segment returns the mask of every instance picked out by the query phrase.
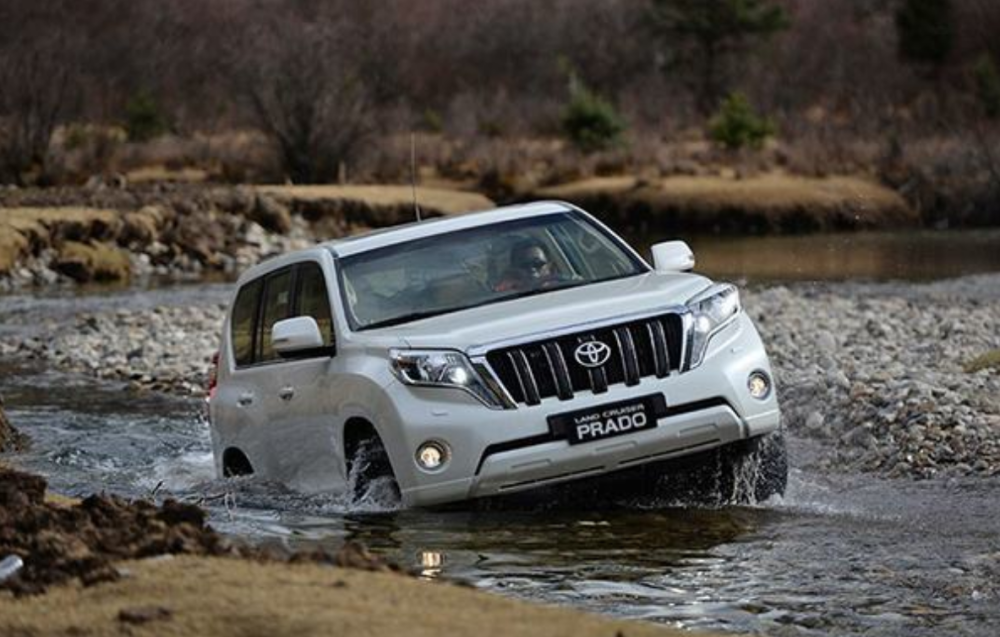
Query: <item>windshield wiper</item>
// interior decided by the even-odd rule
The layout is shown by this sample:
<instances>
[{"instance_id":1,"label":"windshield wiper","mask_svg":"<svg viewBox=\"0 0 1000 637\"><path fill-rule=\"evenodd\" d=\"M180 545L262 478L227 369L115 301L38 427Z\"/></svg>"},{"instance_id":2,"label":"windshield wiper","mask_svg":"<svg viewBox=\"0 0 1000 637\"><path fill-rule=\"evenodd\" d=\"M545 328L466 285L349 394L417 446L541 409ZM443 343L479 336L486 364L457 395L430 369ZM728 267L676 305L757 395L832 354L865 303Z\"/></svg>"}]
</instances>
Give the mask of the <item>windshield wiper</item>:
<instances>
[{"instance_id":1,"label":"windshield wiper","mask_svg":"<svg viewBox=\"0 0 1000 637\"><path fill-rule=\"evenodd\" d=\"M451 310L439 310L421 311L413 312L386 319L365 325L359 329L365 330L392 326L438 315Z\"/></svg>"}]
</instances>

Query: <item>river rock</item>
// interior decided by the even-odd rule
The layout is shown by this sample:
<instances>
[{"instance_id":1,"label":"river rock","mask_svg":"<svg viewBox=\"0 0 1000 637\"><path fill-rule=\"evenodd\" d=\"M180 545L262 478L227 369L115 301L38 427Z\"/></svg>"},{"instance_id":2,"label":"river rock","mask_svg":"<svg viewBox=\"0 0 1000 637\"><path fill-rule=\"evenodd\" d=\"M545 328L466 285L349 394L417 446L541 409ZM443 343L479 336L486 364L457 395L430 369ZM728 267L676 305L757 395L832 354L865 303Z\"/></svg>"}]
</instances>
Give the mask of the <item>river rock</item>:
<instances>
[{"instance_id":1,"label":"river rock","mask_svg":"<svg viewBox=\"0 0 1000 637\"><path fill-rule=\"evenodd\" d=\"M10 422L4 412L4 403L2 395L0 395L0 453L23 450L27 443L27 438L16 429Z\"/></svg>"}]
</instances>

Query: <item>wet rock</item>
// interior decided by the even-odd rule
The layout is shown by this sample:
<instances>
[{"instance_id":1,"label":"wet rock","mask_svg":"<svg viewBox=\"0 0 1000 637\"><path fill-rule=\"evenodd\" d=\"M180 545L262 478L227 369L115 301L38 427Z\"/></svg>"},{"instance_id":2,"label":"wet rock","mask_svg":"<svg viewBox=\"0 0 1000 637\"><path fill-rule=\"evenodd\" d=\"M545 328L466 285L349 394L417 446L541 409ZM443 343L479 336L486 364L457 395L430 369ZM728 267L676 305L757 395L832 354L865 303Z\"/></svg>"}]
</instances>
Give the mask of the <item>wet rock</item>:
<instances>
[{"instance_id":1,"label":"wet rock","mask_svg":"<svg viewBox=\"0 0 1000 637\"><path fill-rule=\"evenodd\" d=\"M4 403L2 395L0 395L0 453L7 452L15 452L23 450L27 445L27 437L20 433L9 421L4 411Z\"/></svg>"}]
</instances>

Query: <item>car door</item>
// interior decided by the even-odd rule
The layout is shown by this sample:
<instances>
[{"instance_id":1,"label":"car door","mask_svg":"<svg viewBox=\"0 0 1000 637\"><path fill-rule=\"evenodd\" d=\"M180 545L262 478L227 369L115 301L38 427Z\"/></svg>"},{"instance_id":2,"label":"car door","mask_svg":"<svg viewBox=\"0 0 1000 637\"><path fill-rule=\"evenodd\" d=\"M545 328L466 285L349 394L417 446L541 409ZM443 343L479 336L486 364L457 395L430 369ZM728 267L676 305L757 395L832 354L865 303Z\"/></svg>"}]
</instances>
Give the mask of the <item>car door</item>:
<instances>
[{"instance_id":1,"label":"car door","mask_svg":"<svg viewBox=\"0 0 1000 637\"><path fill-rule=\"evenodd\" d=\"M265 402L276 478L300 491L314 491L329 487L341 480L337 455L332 393L340 362L336 356L336 336L327 282L321 263L309 260L297 264L289 283L293 292L291 305L285 317L310 316L315 320L323 338L323 348L288 358L280 358L270 348L270 330L280 314L265 316L263 326L268 335L262 349L262 358L274 361Z\"/></svg>"}]
</instances>

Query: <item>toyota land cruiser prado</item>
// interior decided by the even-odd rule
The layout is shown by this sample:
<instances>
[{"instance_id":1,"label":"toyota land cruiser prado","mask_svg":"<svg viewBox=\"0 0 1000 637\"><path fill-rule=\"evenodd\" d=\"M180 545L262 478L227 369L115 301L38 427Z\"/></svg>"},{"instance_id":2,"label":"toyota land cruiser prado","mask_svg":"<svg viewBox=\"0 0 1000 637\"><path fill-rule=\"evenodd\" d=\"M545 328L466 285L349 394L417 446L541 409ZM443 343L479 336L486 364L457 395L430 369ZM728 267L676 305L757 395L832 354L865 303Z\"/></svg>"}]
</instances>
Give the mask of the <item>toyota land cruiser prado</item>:
<instances>
[{"instance_id":1,"label":"toyota land cruiser prado","mask_svg":"<svg viewBox=\"0 0 1000 637\"><path fill-rule=\"evenodd\" d=\"M753 496L764 497L784 490L786 468L771 370L758 333L741 306L737 288L690 273L694 257L682 241L653 246L653 268L603 224L569 203L544 202L416 223L323 244L261 263L241 276L225 325L209 410L216 465L220 475L257 474L306 492L345 490L352 475L361 481L391 477L406 505L432 505L510 493L686 458L721 458L730 463L763 462Z\"/></svg>"}]
</instances>

